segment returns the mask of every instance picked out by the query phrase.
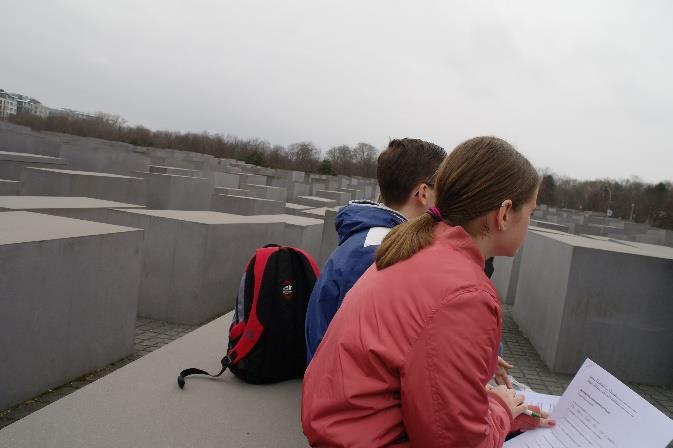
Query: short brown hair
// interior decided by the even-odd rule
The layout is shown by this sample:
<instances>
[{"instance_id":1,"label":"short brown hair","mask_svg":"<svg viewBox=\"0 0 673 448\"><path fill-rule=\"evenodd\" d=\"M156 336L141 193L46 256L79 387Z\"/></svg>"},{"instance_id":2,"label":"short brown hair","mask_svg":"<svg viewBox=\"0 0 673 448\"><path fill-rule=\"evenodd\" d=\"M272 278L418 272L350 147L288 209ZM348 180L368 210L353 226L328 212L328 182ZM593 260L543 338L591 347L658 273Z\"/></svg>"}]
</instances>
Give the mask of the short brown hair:
<instances>
[{"instance_id":1,"label":"short brown hair","mask_svg":"<svg viewBox=\"0 0 673 448\"><path fill-rule=\"evenodd\" d=\"M383 202L389 206L396 206L403 205L408 199L413 189L419 184L433 182L434 176L439 166L446 156L446 151L439 146L419 139L403 138L405 139L394 139L390 141L387 148L378 156L377 171L377 178Z\"/></svg>"},{"instance_id":2,"label":"short brown hair","mask_svg":"<svg viewBox=\"0 0 673 448\"><path fill-rule=\"evenodd\" d=\"M526 202L531 199L539 184L539 175L530 162L507 142L495 137L476 137L460 144L452 151L441 165L437 173L435 186L436 202L444 221L453 226L465 226L473 220L499 207L505 200L510 199L514 210L518 210ZM435 221L430 215L424 214L417 218L394 228L383 241L376 254L376 266L381 269L408 258L433 242Z\"/></svg>"}]
</instances>

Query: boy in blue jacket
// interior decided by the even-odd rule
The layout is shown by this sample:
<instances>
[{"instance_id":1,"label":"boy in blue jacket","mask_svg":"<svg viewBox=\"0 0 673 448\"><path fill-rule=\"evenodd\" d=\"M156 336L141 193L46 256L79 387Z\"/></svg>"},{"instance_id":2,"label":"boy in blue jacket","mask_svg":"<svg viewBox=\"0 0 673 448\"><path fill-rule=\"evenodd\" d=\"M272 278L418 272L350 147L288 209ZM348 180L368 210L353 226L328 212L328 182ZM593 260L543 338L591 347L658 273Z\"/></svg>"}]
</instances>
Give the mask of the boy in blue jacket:
<instances>
[{"instance_id":1,"label":"boy in blue jacket","mask_svg":"<svg viewBox=\"0 0 673 448\"><path fill-rule=\"evenodd\" d=\"M305 327L308 361L310 362L328 327L346 294L358 279L373 262L376 250L388 232L395 226L420 215L435 204L433 187L435 172L447 154L441 147L418 139L392 139L386 150L379 155L377 166L377 178L381 193L382 204L370 201L352 201L338 212L335 223L339 238L338 245L325 264L311 294L308 306Z\"/></svg>"}]
</instances>

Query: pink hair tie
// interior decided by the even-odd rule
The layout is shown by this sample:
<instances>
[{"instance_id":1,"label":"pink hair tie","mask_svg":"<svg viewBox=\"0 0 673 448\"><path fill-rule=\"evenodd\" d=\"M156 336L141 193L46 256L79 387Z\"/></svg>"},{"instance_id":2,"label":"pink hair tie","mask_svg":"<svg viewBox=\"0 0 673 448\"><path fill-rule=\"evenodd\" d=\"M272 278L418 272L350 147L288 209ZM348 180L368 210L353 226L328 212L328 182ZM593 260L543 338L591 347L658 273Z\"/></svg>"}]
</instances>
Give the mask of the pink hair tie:
<instances>
[{"instance_id":1,"label":"pink hair tie","mask_svg":"<svg viewBox=\"0 0 673 448\"><path fill-rule=\"evenodd\" d=\"M437 222L442 221L442 214L438 207L431 207L425 212L428 214Z\"/></svg>"}]
</instances>

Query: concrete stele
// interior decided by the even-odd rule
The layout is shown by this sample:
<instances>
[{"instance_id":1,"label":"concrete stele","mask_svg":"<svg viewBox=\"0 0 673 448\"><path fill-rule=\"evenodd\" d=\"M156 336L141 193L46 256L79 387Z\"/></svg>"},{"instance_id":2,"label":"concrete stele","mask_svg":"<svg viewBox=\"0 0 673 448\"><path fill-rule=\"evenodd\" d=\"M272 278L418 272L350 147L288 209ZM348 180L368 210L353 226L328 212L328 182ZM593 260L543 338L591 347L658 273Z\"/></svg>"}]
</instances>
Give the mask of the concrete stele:
<instances>
[{"instance_id":1,"label":"concrete stele","mask_svg":"<svg viewBox=\"0 0 673 448\"><path fill-rule=\"evenodd\" d=\"M60 165L66 165L66 160L57 157L53 157L35 154L0 151L0 179L19 180L20 178L22 169L26 167L52 167Z\"/></svg>"},{"instance_id":2,"label":"concrete stele","mask_svg":"<svg viewBox=\"0 0 673 448\"><path fill-rule=\"evenodd\" d=\"M106 173L68 170L37 168L24 168L21 174L22 188L22 193L26 195L44 195L90 197L132 204L145 205L145 180L141 178Z\"/></svg>"},{"instance_id":3,"label":"concrete stele","mask_svg":"<svg viewBox=\"0 0 673 448\"><path fill-rule=\"evenodd\" d=\"M285 202L271 200L267 199L246 197L231 195L213 195L211 209L214 211L239 215L254 215L281 214L285 213Z\"/></svg>"},{"instance_id":4,"label":"concrete stele","mask_svg":"<svg viewBox=\"0 0 673 448\"><path fill-rule=\"evenodd\" d=\"M554 372L573 373L587 356L593 359L623 381L628 381L669 386L673 384L673 303L673 249L662 247L654 248L621 241L530 231L522 257L513 315L523 333L527 335L545 363Z\"/></svg>"},{"instance_id":5,"label":"concrete stele","mask_svg":"<svg viewBox=\"0 0 673 448\"><path fill-rule=\"evenodd\" d=\"M147 207L153 209L176 210L209 210L211 206L211 200L213 192L213 185L211 180L201 177L193 177L168 174L149 173L145 175L147 194Z\"/></svg>"},{"instance_id":6,"label":"concrete stele","mask_svg":"<svg viewBox=\"0 0 673 448\"><path fill-rule=\"evenodd\" d=\"M336 200L321 197L313 196L299 196L292 201L298 204L305 205L317 208L326 207L334 207L338 205Z\"/></svg>"},{"instance_id":7,"label":"concrete stele","mask_svg":"<svg viewBox=\"0 0 673 448\"><path fill-rule=\"evenodd\" d=\"M20 181L5 179L0 179L0 196L11 196L20 194L21 187L21 183Z\"/></svg>"},{"instance_id":8,"label":"concrete stele","mask_svg":"<svg viewBox=\"0 0 673 448\"><path fill-rule=\"evenodd\" d=\"M105 216L113 209L131 208L138 209L143 207L136 205L83 197L28 196L0 196L0 211L27 211L71 218L89 220L97 222L106 222Z\"/></svg>"},{"instance_id":9,"label":"concrete stele","mask_svg":"<svg viewBox=\"0 0 673 448\"><path fill-rule=\"evenodd\" d=\"M171 322L190 324L198 324L229 310L233 307L241 276L247 262L256 248L283 240L284 222L280 220L243 216L236 216L208 211L142 210L114 210L110 217L112 223L145 229L143 265L138 312L140 316Z\"/></svg>"},{"instance_id":10,"label":"concrete stele","mask_svg":"<svg viewBox=\"0 0 673 448\"><path fill-rule=\"evenodd\" d=\"M4 409L131 354L133 350L139 286L143 230L26 212L2 212L0 216L0 326L0 357L2 361L0 368L0 409Z\"/></svg>"}]
</instances>

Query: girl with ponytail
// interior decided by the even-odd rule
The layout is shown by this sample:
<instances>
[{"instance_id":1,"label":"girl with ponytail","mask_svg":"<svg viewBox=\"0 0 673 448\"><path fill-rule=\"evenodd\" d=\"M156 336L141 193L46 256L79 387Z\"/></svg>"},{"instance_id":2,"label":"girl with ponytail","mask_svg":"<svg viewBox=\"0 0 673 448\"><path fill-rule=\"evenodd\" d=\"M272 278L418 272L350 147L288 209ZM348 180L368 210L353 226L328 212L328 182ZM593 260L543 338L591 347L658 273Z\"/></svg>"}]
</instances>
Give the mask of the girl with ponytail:
<instances>
[{"instance_id":1,"label":"girl with ponytail","mask_svg":"<svg viewBox=\"0 0 673 448\"><path fill-rule=\"evenodd\" d=\"M501 447L509 431L554 424L545 418L535 419L523 414L527 409L524 398L503 386L493 388L486 385L496 370L502 323L500 304L495 289L484 273L484 260L494 256L513 256L524 240L530 217L536 205L539 176L529 161L505 141L494 137L477 137L458 145L439 167L435 183L436 205L420 217L394 228L383 241L376 254L376 260L346 296L305 374L302 402L302 421L304 432L312 446L375 447L393 445L428 447Z\"/></svg>"}]
</instances>

